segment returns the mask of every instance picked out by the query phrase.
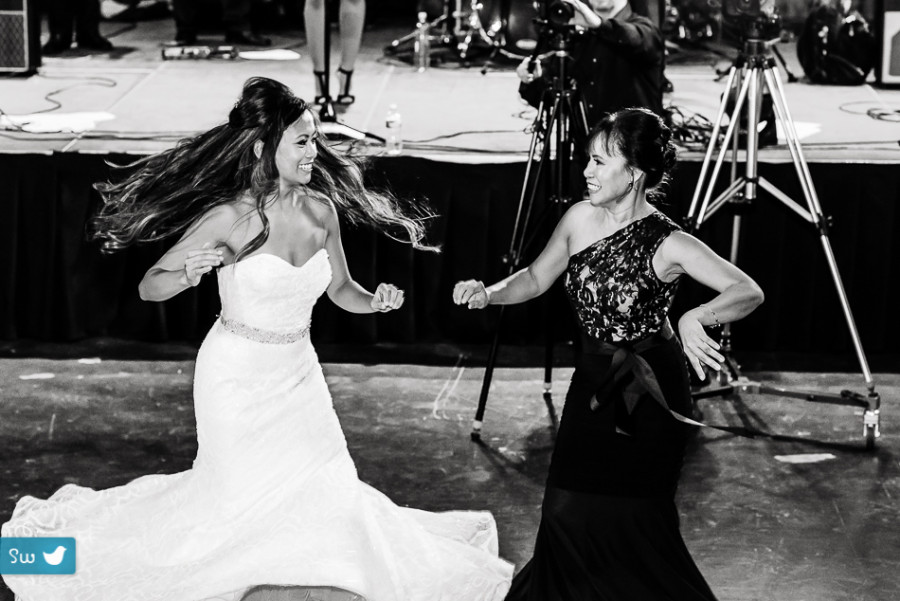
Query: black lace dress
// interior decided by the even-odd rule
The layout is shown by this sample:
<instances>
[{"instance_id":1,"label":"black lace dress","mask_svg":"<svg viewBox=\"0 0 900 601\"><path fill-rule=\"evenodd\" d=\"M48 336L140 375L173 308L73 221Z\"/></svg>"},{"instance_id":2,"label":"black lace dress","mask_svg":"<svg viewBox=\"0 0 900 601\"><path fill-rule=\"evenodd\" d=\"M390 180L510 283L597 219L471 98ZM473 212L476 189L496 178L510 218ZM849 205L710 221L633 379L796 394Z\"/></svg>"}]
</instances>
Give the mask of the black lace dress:
<instances>
[{"instance_id":1,"label":"black lace dress","mask_svg":"<svg viewBox=\"0 0 900 601\"><path fill-rule=\"evenodd\" d=\"M551 464L533 557L514 579L507 601L671 600L676 601L712 600L716 599L688 553L680 533L674 497L690 426L677 421L670 411L691 416L691 400L685 358L666 318L678 281L665 283L656 276L651 260L662 241L679 227L656 211L571 256L565 276L565 289L578 317L584 345L567 396ZM657 385L661 395L648 392Z\"/></svg>"}]
</instances>

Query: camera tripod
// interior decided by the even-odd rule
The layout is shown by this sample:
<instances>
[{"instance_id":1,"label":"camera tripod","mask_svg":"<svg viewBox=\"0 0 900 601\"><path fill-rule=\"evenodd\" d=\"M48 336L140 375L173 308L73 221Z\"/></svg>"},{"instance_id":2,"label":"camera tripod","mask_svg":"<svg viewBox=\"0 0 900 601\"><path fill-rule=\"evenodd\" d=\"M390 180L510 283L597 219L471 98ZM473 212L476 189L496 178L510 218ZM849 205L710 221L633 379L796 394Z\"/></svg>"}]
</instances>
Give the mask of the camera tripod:
<instances>
[{"instance_id":1,"label":"camera tripod","mask_svg":"<svg viewBox=\"0 0 900 601\"><path fill-rule=\"evenodd\" d=\"M879 426L880 396L876 390L828 237L828 223L823 214L787 103L774 59L768 54L767 41L749 37L728 73L726 91L720 104L687 217L686 226L692 233L726 203L732 203L736 209L745 208L757 198L757 189L761 188L809 223L817 230L867 388L866 395L845 390L838 395L804 391L793 391L751 381L742 375L738 364L731 353L731 328L727 323L722 330L720 351L725 357L724 369L718 375L718 384L694 393L695 399L736 394L740 392L767 393L813 402L858 407L864 409L863 432L867 449L872 449L880 435ZM799 204L758 174L759 123L764 85L770 91L777 118L782 124L787 143L803 193L806 206ZM737 175L738 136L736 132L746 102L746 157L744 175ZM731 184L712 201L712 193L730 143L731 147ZM718 141L723 119L733 94L735 94L732 113L708 183L706 178ZM741 212L736 210L733 219L730 261L736 265L741 227Z\"/></svg>"},{"instance_id":2,"label":"camera tripod","mask_svg":"<svg viewBox=\"0 0 900 601\"><path fill-rule=\"evenodd\" d=\"M510 276L518 271L530 247L536 242L543 225L552 217L555 226L571 202L570 189L570 168L574 148L572 132L576 126L586 138L588 130L586 112L580 95L573 80L567 75L566 62L570 57L564 33L559 34L554 41L555 49L543 56L554 56L557 73L552 87L544 91L533 126L524 180L516 214L509 251L503 258ZM484 375L479 401L470 438L479 443L494 368L499 350L503 319L506 307L501 305ZM558 422L551 395L552 381L553 346L552 312L547 310L545 320L545 362L543 396L554 429ZM531 227L537 196L544 179L545 168L549 163L549 192L546 203ZM538 154L538 141L542 142L536 167L532 174L532 169ZM538 56L536 48L532 58L532 65Z\"/></svg>"}]
</instances>

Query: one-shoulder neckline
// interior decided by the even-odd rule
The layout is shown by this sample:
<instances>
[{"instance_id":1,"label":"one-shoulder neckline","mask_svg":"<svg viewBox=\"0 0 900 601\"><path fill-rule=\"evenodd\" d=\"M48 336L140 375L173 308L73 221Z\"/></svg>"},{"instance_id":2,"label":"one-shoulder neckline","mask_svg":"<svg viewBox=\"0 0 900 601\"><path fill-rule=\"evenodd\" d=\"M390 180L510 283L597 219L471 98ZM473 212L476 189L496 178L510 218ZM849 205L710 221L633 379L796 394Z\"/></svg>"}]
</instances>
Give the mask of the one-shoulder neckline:
<instances>
[{"instance_id":1,"label":"one-shoulder neckline","mask_svg":"<svg viewBox=\"0 0 900 601\"><path fill-rule=\"evenodd\" d=\"M658 210L654 210L646 215L629 223L608 235L600 238L596 240L582 249L573 253L569 257L570 262L575 257L584 253L590 249L594 248L601 243L612 239L627 230L651 217L660 213Z\"/></svg>"},{"instance_id":2,"label":"one-shoulder neckline","mask_svg":"<svg viewBox=\"0 0 900 601\"><path fill-rule=\"evenodd\" d=\"M314 261L317 257L323 253L327 256L327 250L323 247L315 252L313 255L302 264L298 266L294 265L287 260L273 253L261 252L245 258L237 262L225 266L227 267L233 267L259 257L269 257L293 269L300 270L304 268Z\"/></svg>"}]
</instances>

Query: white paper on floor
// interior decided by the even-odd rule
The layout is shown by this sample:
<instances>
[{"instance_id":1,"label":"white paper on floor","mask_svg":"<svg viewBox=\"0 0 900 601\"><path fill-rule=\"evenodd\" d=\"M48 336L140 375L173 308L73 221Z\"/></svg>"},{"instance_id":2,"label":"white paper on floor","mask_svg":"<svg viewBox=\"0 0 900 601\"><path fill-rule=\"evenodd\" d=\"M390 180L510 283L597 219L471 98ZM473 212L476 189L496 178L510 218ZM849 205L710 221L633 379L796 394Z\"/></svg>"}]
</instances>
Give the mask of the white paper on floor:
<instances>
[{"instance_id":1,"label":"white paper on floor","mask_svg":"<svg viewBox=\"0 0 900 601\"><path fill-rule=\"evenodd\" d=\"M27 114L23 115L0 115L0 129L18 129L31 133L77 133L93 129L98 122L115 119L115 115L107 112L74 112L70 113Z\"/></svg>"},{"instance_id":2,"label":"white paper on floor","mask_svg":"<svg viewBox=\"0 0 900 601\"><path fill-rule=\"evenodd\" d=\"M822 129L821 123L808 122L794 121L794 126L799 141L819 133ZM776 120L776 130L779 143L786 143L786 137L781 122Z\"/></svg>"},{"instance_id":3,"label":"white paper on floor","mask_svg":"<svg viewBox=\"0 0 900 601\"><path fill-rule=\"evenodd\" d=\"M837 458L833 454L827 453L810 453L807 454L777 455L773 457L778 461L786 463L797 464L815 463L829 460Z\"/></svg>"},{"instance_id":4,"label":"white paper on floor","mask_svg":"<svg viewBox=\"0 0 900 601\"><path fill-rule=\"evenodd\" d=\"M239 52L239 57L248 60L273 60L277 61L298 60L302 57L300 54L292 50L286 49L269 49L271 50L249 51L243 51Z\"/></svg>"},{"instance_id":5,"label":"white paper on floor","mask_svg":"<svg viewBox=\"0 0 900 601\"><path fill-rule=\"evenodd\" d=\"M43 372L43 373L24 374L19 376L19 379L24 380L34 380L51 379L55 377L55 374Z\"/></svg>"}]
</instances>

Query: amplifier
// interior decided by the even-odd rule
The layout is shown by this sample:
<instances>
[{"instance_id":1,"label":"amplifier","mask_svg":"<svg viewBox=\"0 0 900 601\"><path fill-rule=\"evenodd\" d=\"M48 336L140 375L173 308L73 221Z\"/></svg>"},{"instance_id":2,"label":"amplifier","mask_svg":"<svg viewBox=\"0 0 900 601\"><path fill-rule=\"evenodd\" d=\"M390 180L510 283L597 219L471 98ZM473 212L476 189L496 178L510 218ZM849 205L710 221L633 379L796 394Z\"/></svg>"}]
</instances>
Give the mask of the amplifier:
<instances>
[{"instance_id":1,"label":"amplifier","mask_svg":"<svg viewBox=\"0 0 900 601\"><path fill-rule=\"evenodd\" d=\"M40 65L40 22L37 10L36 3L30 0L0 0L0 72L34 73Z\"/></svg>"},{"instance_id":2,"label":"amplifier","mask_svg":"<svg viewBox=\"0 0 900 601\"><path fill-rule=\"evenodd\" d=\"M876 81L883 85L900 85L900 0L878 0L876 19L878 44L877 48L878 60L876 64Z\"/></svg>"}]
</instances>

